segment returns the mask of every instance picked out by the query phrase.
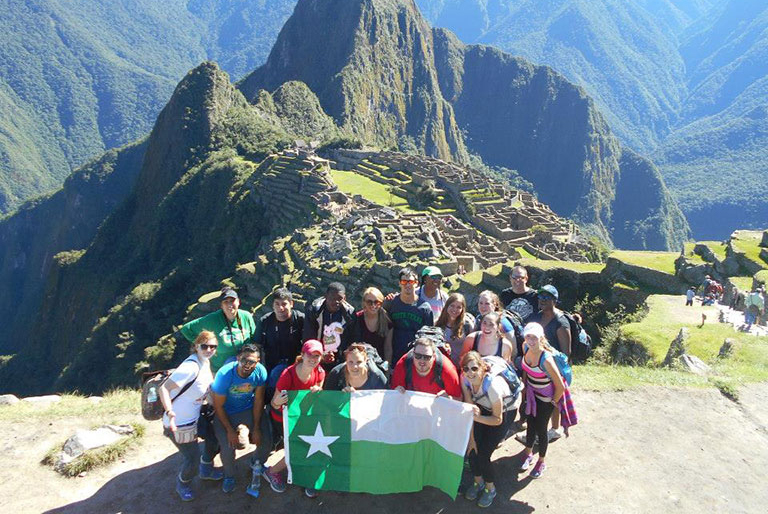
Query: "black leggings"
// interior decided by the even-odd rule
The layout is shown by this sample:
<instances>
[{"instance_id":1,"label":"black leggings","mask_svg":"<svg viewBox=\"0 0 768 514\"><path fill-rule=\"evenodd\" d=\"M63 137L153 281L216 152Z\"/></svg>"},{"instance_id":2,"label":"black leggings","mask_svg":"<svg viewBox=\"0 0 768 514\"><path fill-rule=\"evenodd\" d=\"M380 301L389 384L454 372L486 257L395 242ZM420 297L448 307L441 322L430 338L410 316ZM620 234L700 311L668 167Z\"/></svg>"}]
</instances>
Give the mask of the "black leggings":
<instances>
[{"instance_id":1,"label":"black leggings","mask_svg":"<svg viewBox=\"0 0 768 514\"><path fill-rule=\"evenodd\" d=\"M491 426L475 422L473 428L477 450L470 453L468 457L473 476L481 476L485 482L495 483L495 474L493 466L491 462L491 456L494 451L502 441L508 430L509 426L514 418L514 412L503 414L502 423L497 426Z\"/></svg>"},{"instance_id":2,"label":"black leggings","mask_svg":"<svg viewBox=\"0 0 768 514\"><path fill-rule=\"evenodd\" d=\"M548 438L547 434L549 421L554 408L554 404L542 401L538 398L535 399L536 407L536 416L527 415L526 447L532 448L535 436L538 436L539 453L540 459L546 456L548 445Z\"/></svg>"}]
</instances>

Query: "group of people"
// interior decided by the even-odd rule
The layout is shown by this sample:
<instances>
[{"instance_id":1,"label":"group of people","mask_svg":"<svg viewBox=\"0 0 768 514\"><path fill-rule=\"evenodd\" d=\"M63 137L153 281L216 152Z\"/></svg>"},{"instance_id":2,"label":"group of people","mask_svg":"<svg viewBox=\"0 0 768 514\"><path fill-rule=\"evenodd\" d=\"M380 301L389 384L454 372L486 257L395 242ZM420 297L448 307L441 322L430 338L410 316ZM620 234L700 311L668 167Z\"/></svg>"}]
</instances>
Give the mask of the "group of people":
<instances>
[{"instance_id":1,"label":"group of people","mask_svg":"<svg viewBox=\"0 0 768 514\"><path fill-rule=\"evenodd\" d=\"M284 457L269 467L264 466L271 452L280 448L283 436L282 413L290 390L333 390L350 391L389 388L399 391L421 391L473 404L474 423L466 455L474 478L464 497L488 507L496 495L496 478L490 456L509 432L520 409L518 429L527 424L519 470L530 470L531 478L538 478L544 473L548 442L560 436L560 412L568 418L567 387L553 356L559 352L570 356L571 340L569 322L557 307L559 293L552 284L535 291L529 287L527 269L516 265L510 274L511 286L498 294L485 290L478 296L476 316L469 313L465 297L459 293L448 294L441 288L443 276L438 266L426 266L419 276L411 267L399 271L399 292L385 294L374 286L363 290L361 310L348 303L344 286L338 282L329 284L324 295L308 304L305 314L295 309L291 292L284 287L272 292L272 310L258 320L241 308L237 291L225 286L220 295L221 309L182 325L180 332L192 345L192 352L161 387L160 396L164 409L163 428L182 456L183 463L176 480L176 491L183 501L193 500L192 479L221 480L224 493L236 488L235 451L246 447L238 427L247 426L250 442L257 447L250 456L251 480L245 492L257 498L262 476L276 493L285 491ZM207 437L200 450L194 430L204 402L213 405L213 437ZM526 387L517 402L508 401L518 396L502 373L493 371L501 367L519 375ZM220 453L223 469L213 468L215 453ZM316 498L317 491L306 488L305 495ZM534 458L534 445L538 445L538 458Z\"/></svg>"}]
</instances>

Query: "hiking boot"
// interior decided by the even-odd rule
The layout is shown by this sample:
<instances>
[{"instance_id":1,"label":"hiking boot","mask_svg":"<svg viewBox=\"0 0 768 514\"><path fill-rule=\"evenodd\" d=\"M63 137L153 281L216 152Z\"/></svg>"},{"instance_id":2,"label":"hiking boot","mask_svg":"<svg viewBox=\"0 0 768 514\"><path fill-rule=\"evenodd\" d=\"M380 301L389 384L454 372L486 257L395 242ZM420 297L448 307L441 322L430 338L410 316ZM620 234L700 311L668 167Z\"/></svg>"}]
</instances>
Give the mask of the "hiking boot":
<instances>
[{"instance_id":1,"label":"hiking boot","mask_svg":"<svg viewBox=\"0 0 768 514\"><path fill-rule=\"evenodd\" d=\"M480 492L484 488L485 484L484 482L480 483L474 482L466 491L464 495L467 500L474 501L478 499Z\"/></svg>"},{"instance_id":2,"label":"hiking boot","mask_svg":"<svg viewBox=\"0 0 768 514\"><path fill-rule=\"evenodd\" d=\"M484 488L482 494L479 499L477 505L482 508L485 508L490 506L495 498L497 494L495 487L492 491Z\"/></svg>"},{"instance_id":3,"label":"hiking boot","mask_svg":"<svg viewBox=\"0 0 768 514\"><path fill-rule=\"evenodd\" d=\"M176 491L182 501L190 501L194 500L194 493L191 487L191 481L186 483L181 481L182 480L177 476Z\"/></svg>"},{"instance_id":4,"label":"hiking boot","mask_svg":"<svg viewBox=\"0 0 768 514\"><path fill-rule=\"evenodd\" d=\"M534 454L532 453L531 453L524 458L519 468L519 471L522 472L528 470L533 463L534 458Z\"/></svg>"},{"instance_id":5,"label":"hiking boot","mask_svg":"<svg viewBox=\"0 0 768 514\"><path fill-rule=\"evenodd\" d=\"M530 472L529 476L534 479L537 479L541 477L543 473L546 468L546 464L542 460L538 460L532 471Z\"/></svg>"},{"instance_id":6,"label":"hiking boot","mask_svg":"<svg viewBox=\"0 0 768 514\"><path fill-rule=\"evenodd\" d=\"M312 488L305 488L304 491L305 495L309 498L313 499L318 497L319 493L316 489Z\"/></svg>"},{"instance_id":7,"label":"hiking boot","mask_svg":"<svg viewBox=\"0 0 768 514\"><path fill-rule=\"evenodd\" d=\"M278 473L272 473L270 468L264 468L262 473L262 477L267 480L272 490L277 493L281 493L285 491L286 487L286 483L282 476Z\"/></svg>"},{"instance_id":8,"label":"hiking boot","mask_svg":"<svg viewBox=\"0 0 768 514\"><path fill-rule=\"evenodd\" d=\"M207 463L201 460L199 466L199 477L203 480L207 480L216 481L224 479L224 474L220 469L216 469L213 467L213 463Z\"/></svg>"},{"instance_id":9,"label":"hiking boot","mask_svg":"<svg viewBox=\"0 0 768 514\"><path fill-rule=\"evenodd\" d=\"M557 440L561 438L563 434L562 433L561 429L549 429L547 433L548 438L548 442L552 442Z\"/></svg>"},{"instance_id":10,"label":"hiking boot","mask_svg":"<svg viewBox=\"0 0 768 514\"><path fill-rule=\"evenodd\" d=\"M222 487L222 491L225 493L231 493L235 488L236 482L234 477L224 477L223 480Z\"/></svg>"}]
</instances>

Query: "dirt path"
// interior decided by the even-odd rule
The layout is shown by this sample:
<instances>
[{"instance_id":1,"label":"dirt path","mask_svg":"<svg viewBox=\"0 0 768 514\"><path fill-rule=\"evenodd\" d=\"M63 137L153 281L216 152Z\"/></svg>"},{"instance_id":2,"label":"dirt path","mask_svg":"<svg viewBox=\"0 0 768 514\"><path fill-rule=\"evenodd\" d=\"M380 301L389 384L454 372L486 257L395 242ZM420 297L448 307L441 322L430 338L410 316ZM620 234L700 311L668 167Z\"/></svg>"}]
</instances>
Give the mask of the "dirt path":
<instances>
[{"instance_id":1,"label":"dirt path","mask_svg":"<svg viewBox=\"0 0 768 514\"><path fill-rule=\"evenodd\" d=\"M577 392L575 398L581 421L569 439L556 442L550 447L549 468L542 479L535 481L516 473L515 455L522 447L514 440L507 441L495 454L501 480L497 483L500 494L490 510L508 513L541 511L579 513L654 512L764 512L768 501L768 417L761 401L768 392L768 383L744 388L739 405L727 400L714 389L697 390L651 387L611 393ZM69 420L36 427L29 423L8 423L0 428L3 450L0 455L0 495L5 512L128 513L165 512L232 512L257 506L269 512L348 512L387 513L406 510L427 513L450 512L476 512L476 507L460 497L454 502L438 491L382 496L323 493L318 500L306 499L296 487L279 496L263 485L261 498L254 500L244 494L245 477L234 494L224 495L214 483L199 484L196 502L181 505L171 487L179 461L170 443L161 437L159 424L152 422L140 450L126 460L78 479L64 479L37 463L48 448L71 433L83 421Z\"/></svg>"}]
</instances>

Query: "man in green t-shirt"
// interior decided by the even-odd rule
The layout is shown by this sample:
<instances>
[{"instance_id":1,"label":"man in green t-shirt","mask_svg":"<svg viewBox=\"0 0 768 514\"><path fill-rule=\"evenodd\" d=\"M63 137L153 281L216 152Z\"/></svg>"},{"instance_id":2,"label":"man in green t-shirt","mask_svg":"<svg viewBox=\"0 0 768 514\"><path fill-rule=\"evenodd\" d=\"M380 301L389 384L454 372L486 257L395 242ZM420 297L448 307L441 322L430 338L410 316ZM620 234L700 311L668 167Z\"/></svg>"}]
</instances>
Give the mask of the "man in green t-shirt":
<instances>
[{"instance_id":1,"label":"man in green t-shirt","mask_svg":"<svg viewBox=\"0 0 768 514\"><path fill-rule=\"evenodd\" d=\"M255 323L251 313L239 309L240 303L237 292L230 287L224 287L219 298L221 303L221 309L189 322L183 325L180 330L182 334L188 341L193 342L199 333L204 330L212 331L216 336L219 345L215 354L210 360L211 369L214 374L229 360L235 357L240 347L247 343L251 343L256 330Z\"/></svg>"}]
</instances>

